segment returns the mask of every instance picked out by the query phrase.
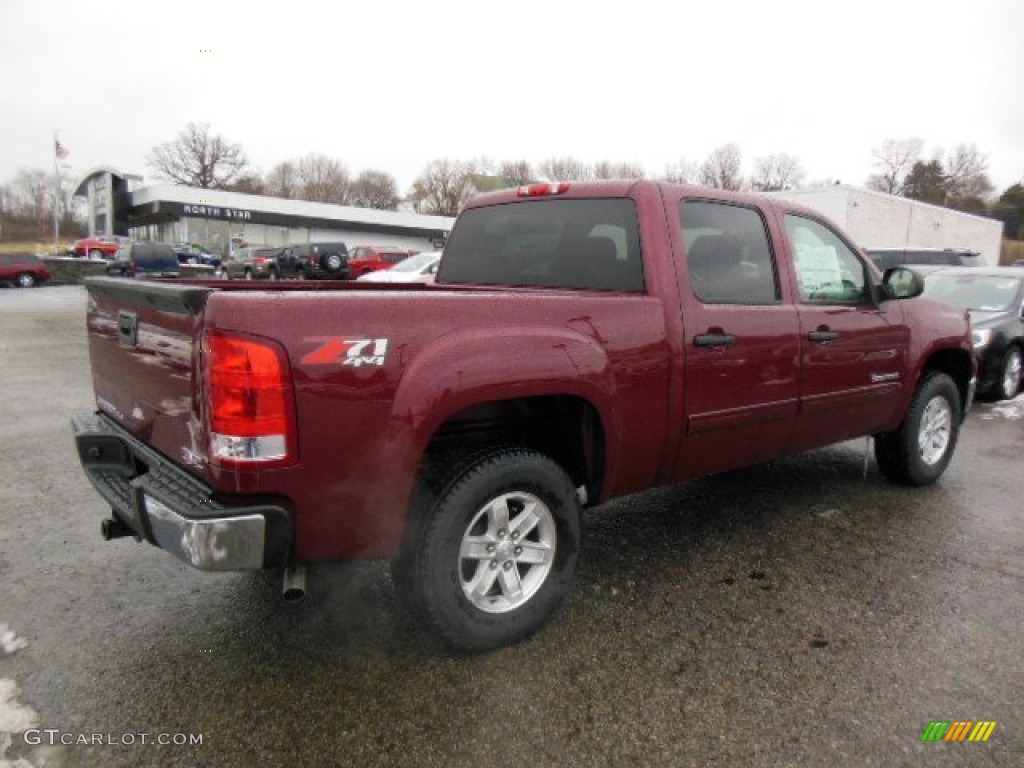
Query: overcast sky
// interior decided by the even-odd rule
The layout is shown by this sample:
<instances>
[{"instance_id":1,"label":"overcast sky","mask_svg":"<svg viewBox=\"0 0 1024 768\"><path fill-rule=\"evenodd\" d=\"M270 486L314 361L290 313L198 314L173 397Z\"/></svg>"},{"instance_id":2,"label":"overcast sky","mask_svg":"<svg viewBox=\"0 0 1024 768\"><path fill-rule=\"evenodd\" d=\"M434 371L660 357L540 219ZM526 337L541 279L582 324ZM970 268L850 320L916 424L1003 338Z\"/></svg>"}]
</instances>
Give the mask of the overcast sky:
<instances>
[{"instance_id":1,"label":"overcast sky","mask_svg":"<svg viewBox=\"0 0 1024 768\"><path fill-rule=\"evenodd\" d=\"M827 0L721 0L717 2L517 0L511 3L411 0L192 2L0 0L0 184L9 181L20 167L53 168L53 133L70 151L71 177L103 164L155 180L144 159L150 147L173 138L188 121L201 121L242 146L259 172L314 151L340 159L354 174L369 167L393 173L403 194L426 164L436 158L540 161L555 156L640 163L651 176L683 158L699 163L715 147L732 142L740 146L746 175L757 157L784 151L801 159L808 182L828 179L862 185L871 171L871 150L886 139L921 138L928 152L971 142L989 158L989 175L999 190L1024 179L1024 3L1020 0L861 0L836 4Z\"/></svg>"}]
</instances>

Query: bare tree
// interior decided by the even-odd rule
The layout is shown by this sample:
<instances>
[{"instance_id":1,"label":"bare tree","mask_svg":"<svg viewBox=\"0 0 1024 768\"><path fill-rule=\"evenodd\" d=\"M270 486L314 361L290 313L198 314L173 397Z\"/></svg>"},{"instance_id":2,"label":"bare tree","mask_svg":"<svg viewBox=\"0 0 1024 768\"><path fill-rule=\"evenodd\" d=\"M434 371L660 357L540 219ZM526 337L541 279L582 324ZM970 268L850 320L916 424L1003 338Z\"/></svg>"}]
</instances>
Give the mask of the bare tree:
<instances>
[{"instance_id":1,"label":"bare tree","mask_svg":"<svg viewBox=\"0 0 1024 768\"><path fill-rule=\"evenodd\" d=\"M947 154L943 165L949 197L961 200L973 199L985 199L995 188L986 173L988 166L987 158L981 154L974 144L959 144Z\"/></svg>"},{"instance_id":2,"label":"bare tree","mask_svg":"<svg viewBox=\"0 0 1024 768\"><path fill-rule=\"evenodd\" d=\"M592 167L584 162L572 157L563 157L559 158L548 158L541 163L538 168L540 175L550 181L585 181L592 180L594 176Z\"/></svg>"},{"instance_id":3,"label":"bare tree","mask_svg":"<svg viewBox=\"0 0 1024 768\"><path fill-rule=\"evenodd\" d=\"M661 177L662 180L674 183L683 184L695 184L698 178L698 171L696 163L685 158L680 158L678 162L666 165L665 169Z\"/></svg>"},{"instance_id":4,"label":"bare tree","mask_svg":"<svg viewBox=\"0 0 1024 768\"><path fill-rule=\"evenodd\" d=\"M266 174L265 181L266 194L273 196L285 198L297 198L300 186L297 168L293 161L284 161L275 166Z\"/></svg>"},{"instance_id":5,"label":"bare tree","mask_svg":"<svg viewBox=\"0 0 1024 768\"><path fill-rule=\"evenodd\" d=\"M396 210L399 200L397 189L397 182L393 176L385 172L373 170L367 170L360 173L350 186L350 203L356 206L384 210Z\"/></svg>"},{"instance_id":6,"label":"bare tree","mask_svg":"<svg viewBox=\"0 0 1024 768\"><path fill-rule=\"evenodd\" d=\"M339 161L318 153L312 153L298 161L296 168L299 185L298 198L303 200L346 205L349 201L350 178L347 168Z\"/></svg>"},{"instance_id":7,"label":"bare tree","mask_svg":"<svg viewBox=\"0 0 1024 768\"><path fill-rule=\"evenodd\" d=\"M867 187L891 194L900 194L906 177L921 155L923 148L923 140L916 138L898 140L888 139L872 150L873 166L878 172L870 176L867 182Z\"/></svg>"},{"instance_id":8,"label":"bare tree","mask_svg":"<svg viewBox=\"0 0 1024 768\"><path fill-rule=\"evenodd\" d=\"M13 182L12 187L18 211L25 217L33 221L40 234L45 232L53 215L54 206L58 204L55 193L54 176L38 168L23 168L18 171Z\"/></svg>"},{"instance_id":9,"label":"bare tree","mask_svg":"<svg viewBox=\"0 0 1024 768\"><path fill-rule=\"evenodd\" d=\"M597 162L593 167L592 171L594 179L623 180L641 179L645 178L645 172L642 166L636 163L624 162L611 162L606 160Z\"/></svg>"},{"instance_id":10,"label":"bare tree","mask_svg":"<svg viewBox=\"0 0 1024 768\"><path fill-rule=\"evenodd\" d=\"M431 161L414 183L410 195L417 212L446 216L455 216L475 192L472 177L476 170L472 163L442 159Z\"/></svg>"},{"instance_id":11,"label":"bare tree","mask_svg":"<svg viewBox=\"0 0 1024 768\"><path fill-rule=\"evenodd\" d=\"M499 175L505 178L512 184L516 186L528 184L536 180L536 175L532 167L528 161L522 160L517 161L506 161L501 163L499 167Z\"/></svg>"},{"instance_id":12,"label":"bare tree","mask_svg":"<svg viewBox=\"0 0 1024 768\"><path fill-rule=\"evenodd\" d=\"M778 153L756 159L752 185L755 190L762 191L775 191L792 188L798 185L803 181L804 171L800 162L796 157L785 153Z\"/></svg>"},{"instance_id":13,"label":"bare tree","mask_svg":"<svg viewBox=\"0 0 1024 768\"><path fill-rule=\"evenodd\" d=\"M154 168L159 176L174 183L207 189L225 189L247 172L248 161L240 145L228 141L219 135L212 133L209 125L205 123L189 123L174 140L153 147L147 155L147 164Z\"/></svg>"},{"instance_id":14,"label":"bare tree","mask_svg":"<svg viewBox=\"0 0 1024 768\"><path fill-rule=\"evenodd\" d=\"M230 191L255 195L267 195L265 182L258 173L245 173L225 188Z\"/></svg>"},{"instance_id":15,"label":"bare tree","mask_svg":"<svg viewBox=\"0 0 1024 768\"><path fill-rule=\"evenodd\" d=\"M700 167L700 180L702 185L725 190L739 190L742 185L742 178L740 174L741 154L738 145L731 143L719 147L712 151Z\"/></svg>"}]
</instances>

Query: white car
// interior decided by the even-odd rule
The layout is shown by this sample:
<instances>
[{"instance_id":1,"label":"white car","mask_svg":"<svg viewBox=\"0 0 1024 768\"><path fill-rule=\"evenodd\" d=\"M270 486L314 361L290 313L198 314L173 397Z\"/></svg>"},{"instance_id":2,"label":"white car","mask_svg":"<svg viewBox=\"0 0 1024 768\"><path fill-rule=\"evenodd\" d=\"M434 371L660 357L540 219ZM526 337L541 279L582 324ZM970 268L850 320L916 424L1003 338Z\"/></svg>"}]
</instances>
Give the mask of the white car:
<instances>
[{"instance_id":1,"label":"white car","mask_svg":"<svg viewBox=\"0 0 1024 768\"><path fill-rule=\"evenodd\" d=\"M389 283L402 282L413 283L420 282L425 283L433 281L436 272L442 255L442 251L430 251L416 254L405 259L388 269L369 272L358 277L356 281L365 282L385 282Z\"/></svg>"}]
</instances>

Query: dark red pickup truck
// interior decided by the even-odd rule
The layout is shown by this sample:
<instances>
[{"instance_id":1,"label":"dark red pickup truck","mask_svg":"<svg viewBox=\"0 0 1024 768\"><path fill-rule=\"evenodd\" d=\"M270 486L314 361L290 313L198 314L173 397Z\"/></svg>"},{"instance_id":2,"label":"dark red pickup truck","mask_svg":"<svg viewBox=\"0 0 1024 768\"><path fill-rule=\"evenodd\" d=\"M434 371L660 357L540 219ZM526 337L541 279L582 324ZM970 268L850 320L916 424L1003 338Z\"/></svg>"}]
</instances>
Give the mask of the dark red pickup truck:
<instances>
[{"instance_id":1,"label":"dark red pickup truck","mask_svg":"<svg viewBox=\"0 0 1024 768\"><path fill-rule=\"evenodd\" d=\"M391 558L397 592L430 629L458 648L481 651L517 640L544 624L568 590L580 551L581 511L616 496L862 436L873 436L877 466L892 481L918 486L936 481L949 463L973 386L971 339L965 312L921 297L918 275L898 267L882 277L838 229L818 214L780 201L643 181L537 185L477 197L456 221L434 286L326 282L270 285L91 279L87 317L97 411L73 417L82 468L114 511L102 526L106 538L135 535L202 569L285 568L286 587L301 593L306 562L351 558Z\"/></svg>"}]
</instances>

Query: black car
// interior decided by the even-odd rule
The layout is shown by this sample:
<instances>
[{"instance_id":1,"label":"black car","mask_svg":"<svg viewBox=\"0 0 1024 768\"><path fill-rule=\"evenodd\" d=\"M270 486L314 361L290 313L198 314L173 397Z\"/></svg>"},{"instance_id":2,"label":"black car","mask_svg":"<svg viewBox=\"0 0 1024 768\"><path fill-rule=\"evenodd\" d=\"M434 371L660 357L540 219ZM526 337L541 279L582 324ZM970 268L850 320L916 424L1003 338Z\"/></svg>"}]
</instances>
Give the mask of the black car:
<instances>
[{"instance_id":1,"label":"black car","mask_svg":"<svg viewBox=\"0 0 1024 768\"><path fill-rule=\"evenodd\" d=\"M163 243L134 242L122 246L107 268L109 275L129 277L176 277L180 274L178 257L171 245Z\"/></svg>"},{"instance_id":2,"label":"black car","mask_svg":"<svg viewBox=\"0 0 1024 768\"><path fill-rule=\"evenodd\" d=\"M978 253L965 249L947 248L943 249L931 248L895 247L897 248L875 248L865 249L865 253L878 267L882 271L895 266L914 265L970 266L984 266Z\"/></svg>"},{"instance_id":3,"label":"black car","mask_svg":"<svg viewBox=\"0 0 1024 768\"><path fill-rule=\"evenodd\" d=\"M945 268L924 275L925 287L923 295L968 309L970 313L974 351L978 360L978 375L977 390L979 394L987 394L997 399L1009 399L1014 397L1020 389L1024 351L1024 268L1012 267Z\"/></svg>"},{"instance_id":4,"label":"black car","mask_svg":"<svg viewBox=\"0 0 1024 768\"><path fill-rule=\"evenodd\" d=\"M318 242L292 245L286 248L277 258L281 277L293 277L299 279L325 279L344 280L349 278L349 250L344 242Z\"/></svg>"}]
</instances>

